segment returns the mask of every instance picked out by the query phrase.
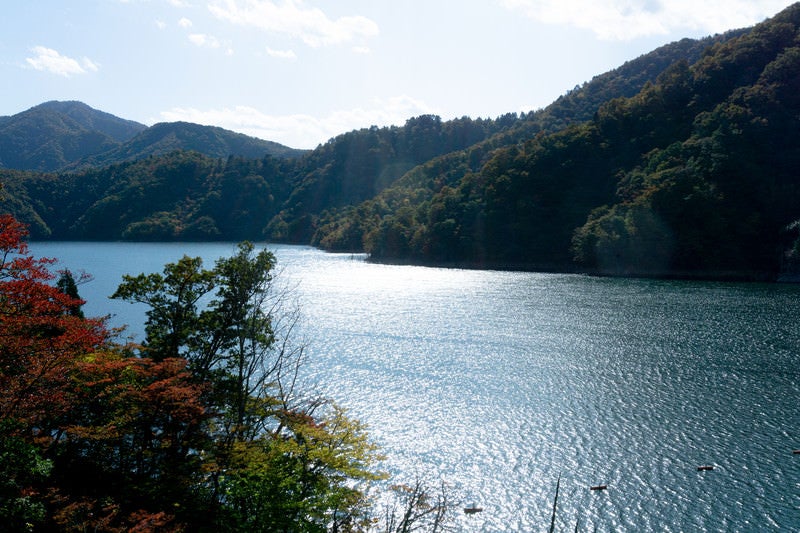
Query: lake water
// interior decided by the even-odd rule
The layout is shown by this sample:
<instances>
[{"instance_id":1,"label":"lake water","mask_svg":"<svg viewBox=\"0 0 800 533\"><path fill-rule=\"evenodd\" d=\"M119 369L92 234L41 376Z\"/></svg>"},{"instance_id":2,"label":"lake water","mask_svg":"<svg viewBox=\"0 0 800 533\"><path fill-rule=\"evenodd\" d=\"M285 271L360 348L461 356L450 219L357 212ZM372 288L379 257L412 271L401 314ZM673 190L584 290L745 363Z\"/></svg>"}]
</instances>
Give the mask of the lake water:
<instances>
[{"instance_id":1,"label":"lake water","mask_svg":"<svg viewBox=\"0 0 800 533\"><path fill-rule=\"evenodd\" d=\"M800 531L800 454L791 453L800 447L800 285L777 285L610 279L570 275L461 270L369 264L359 256L328 254L306 247L273 246L284 279L294 285L304 315L302 334L310 342L306 377L364 421L388 458L384 467L400 481L420 476L446 482L458 507L474 502L485 509L474 515L456 514L456 531L548 531L556 480L561 476L557 531L603 531L651 532ZM32 243L34 255L59 258L61 267L90 272L96 280L79 288L89 316L113 313L112 325L130 324L129 333L141 336L144 310L128 303L106 300L126 273L154 272L186 253L209 261L234 252L234 244ZM697 471L699 465L714 465L713 471ZM608 485L605 491L588 490L598 484Z\"/></svg>"}]
</instances>

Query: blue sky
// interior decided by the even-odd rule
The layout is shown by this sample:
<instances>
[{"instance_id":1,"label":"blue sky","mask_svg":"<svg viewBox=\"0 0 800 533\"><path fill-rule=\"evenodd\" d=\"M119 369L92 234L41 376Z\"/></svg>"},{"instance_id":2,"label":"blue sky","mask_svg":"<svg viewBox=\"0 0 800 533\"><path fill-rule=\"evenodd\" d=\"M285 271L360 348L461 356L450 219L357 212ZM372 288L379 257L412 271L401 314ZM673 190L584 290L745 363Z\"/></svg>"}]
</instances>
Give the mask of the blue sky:
<instances>
[{"instance_id":1,"label":"blue sky","mask_svg":"<svg viewBox=\"0 0 800 533\"><path fill-rule=\"evenodd\" d=\"M49 100L80 100L95 108L150 125L158 122L183 120L222 127L299 148L312 148L340 133L373 125L403 124L407 118L425 113L439 114L445 120L463 116L492 118L505 113L540 109L575 86L663 44L685 37L701 37L761 22L794 2L781 0L60 0L29 0L4 3L0 26L0 115L12 115Z\"/></svg>"}]
</instances>

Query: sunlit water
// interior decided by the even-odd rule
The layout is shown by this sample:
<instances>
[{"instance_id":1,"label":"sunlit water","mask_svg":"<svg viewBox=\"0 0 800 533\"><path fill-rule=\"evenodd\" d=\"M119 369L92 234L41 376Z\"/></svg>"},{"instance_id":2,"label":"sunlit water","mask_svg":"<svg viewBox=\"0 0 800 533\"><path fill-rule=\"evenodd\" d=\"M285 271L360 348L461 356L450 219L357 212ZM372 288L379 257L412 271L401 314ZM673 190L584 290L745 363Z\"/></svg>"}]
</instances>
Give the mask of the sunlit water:
<instances>
[{"instance_id":1,"label":"sunlit water","mask_svg":"<svg viewBox=\"0 0 800 533\"><path fill-rule=\"evenodd\" d=\"M358 256L327 254L305 247L275 246L284 279L294 285L304 316L301 335L309 341L307 378L369 425L371 435L388 457L383 467L402 482L419 477L445 481L458 507L474 502L485 509L476 515L455 514L458 531L548 531L557 478L562 476L556 531L613 531L645 532L800 531L800 454L791 453L800 446L800 286L605 279L571 275L459 270L368 264ZM141 336L144 309L107 299L125 273L154 272L185 253L212 261L235 250L231 244L34 243L34 254L62 259L60 266L92 273L96 280L79 288L89 315L113 314L112 325L130 324L129 333ZM699 465L714 465L713 471L697 471ZM608 485L605 491L588 490L596 484Z\"/></svg>"}]
</instances>

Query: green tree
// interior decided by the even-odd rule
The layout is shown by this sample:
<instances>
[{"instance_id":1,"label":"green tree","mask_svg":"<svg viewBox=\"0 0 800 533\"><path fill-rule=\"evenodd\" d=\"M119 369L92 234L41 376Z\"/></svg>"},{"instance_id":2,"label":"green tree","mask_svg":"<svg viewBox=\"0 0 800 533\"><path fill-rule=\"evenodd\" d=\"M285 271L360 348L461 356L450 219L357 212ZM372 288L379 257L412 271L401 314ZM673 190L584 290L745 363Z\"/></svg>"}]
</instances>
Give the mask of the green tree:
<instances>
[{"instance_id":1,"label":"green tree","mask_svg":"<svg viewBox=\"0 0 800 533\"><path fill-rule=\"evenodd\" d=\"M71 271L67 269L60 272L60 276L57 282L56 287L63 293L72 298L77 302L83 302L79 295L76 281ZM76 303L75 305L71 306L69 311L71 315L81 318L85 318L82 309L83 303ZM88 279L84 276L81 276L81 280Z\"/></svg>"},{"instance_id":2,"label":"green tree","mask_svg":"<svg viewBox=\"0 0 800 533\"><path fill-rule=\"evenodd\" d=\"M275 256L266 250L257 251L252 243L243 242L231 257L219 259L211 270L203 268L202 259L186 257L165 266L162 273L126 276L113 297L149 305L143 355L160 360L178 356L186 359L196 381L205 387L203 398L209 418L206 428L208 441L203 449L190 451L204 456L205 487L209 487L206 521L216 530L243 531L316 531L353 529L367 518L368 508L366 497L370 483L382 477L372 467L379 458L362 425L327 400L296 388L305 347L292 336L299 316L288 291L274 283Z\"/></svg>"},{"instance_id":3,"label":"green tree","mask_svg":"<svg viewBox=\"0 0 800 533\"><path fill-rule=\"evenodd\" d=\"M32 530L35 525L44 521L46 514L45 506L34 486L47 478L52 468L52 462L43 458L37 447L23 439L19 434L20 426L12 420L3 418L0 422L0 520L9 531L23 531Z\"/></svg>"}]
</instances>

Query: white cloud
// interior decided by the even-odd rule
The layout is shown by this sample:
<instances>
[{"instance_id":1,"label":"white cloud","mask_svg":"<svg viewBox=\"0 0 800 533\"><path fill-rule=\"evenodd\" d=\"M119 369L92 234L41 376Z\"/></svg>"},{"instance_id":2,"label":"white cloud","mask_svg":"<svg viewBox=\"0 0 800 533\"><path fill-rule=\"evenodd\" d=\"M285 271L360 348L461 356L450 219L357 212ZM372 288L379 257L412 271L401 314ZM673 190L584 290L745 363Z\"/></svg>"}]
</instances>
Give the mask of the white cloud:
<instances>
[{"instance_id":1,"label":"white cloud","mask_svg":"<svg viewBox=\"0 0 800 533\"><path fill-rule=\"evenodd\" d=\"M198 34L191 34L187 37L191 42L197 46L202 47L218 48L221 46L219 40L212 36L204 34L196 33Z\"/></svg>"},{"instance_id":2,"label":"white cloud","mask_svg":"<svg viewBox=\"0 0 800 533\"><path fill-rule=\"evenodd\" d=\"M44 71L67 77L76 74L85 74L90 71L95 72L99 70L99 65L88 58L84 57L79 61L73 58L62 55L55 50L42 46L37 46L31 49L35 56L26 58L26 63L36 70Z\"/></svg>"},{"instance_id":3,"label":"white cloud","mask_svg":"<svg viewBox=\"0 0 800 533\"><path fill-rule=\"evenodd\" d=\"M81 62L85 70L87 70L95 72L99 71L99 65L90 59L86 57L84 57Z\"/></svg>"},{"instance_id":4,"label":"white cloud","mask_svg":"<svg viewBox=\"0 0 800 533\"><path fill-rule=\"evenodd\" d=\"M404 124L409 117L435 112L423 103L407 96L400 96L391 98L374 100L368 108L360 108L332 112L324 117L315 117L305 114L281 115L269 115L249 106L237 106L233 108L202 110L191 108L175 108L161 113L161 121L184 121L208 125L213 125L259 138L276 142L295 148L313 148L340 134L374 125L379 127Z\"/></svg>"},{"instance_id":5,"label":"white cloud","mask_svg":"<svg viewBox=\"0 0 800 533\"><path fill-rule=\"evenodd\" d=\"M166 29L167 25L165 22L159 19L158 19L154 21L156 26L159 30L163 30Z\"/></svg>"},{"instance_id":6,"label":"white cloud","mask_svg":"<svg viewBox=\"0 0 800 533\"><path fill-rule=\"evenodd\" d=\"M276 50L268 47L266 50L269 56L281 59L286 59L293 60L297 58L297 57L293 50Z\"/></svg>"},{"instance_id":7,"label":"white cloud","mask_svg":"<svg viewBox=\"0 0 800 533\"><path fill-rule=\"evenodd\" d=\"M192 27L193 24L191 20L185 17L183 17L178 21L178 25L182 28L188 28Z\"/></svg>"},{"instance_id":8,"label":"white cloud","mask_svg":"<svg viewBox=\"0 0 800 533\"><path fill-rule=\"evenodd\" d=\"M653 35L661 35L680 30L700 31L708 34L719 33L731 29L750 26L776 13L792 2L787 0L569 0L499 0L506 8L519 11L532 19L547 24L572 26L594 32L598 38L605 40L626 40Z\"/></svg>"},{"instance_id":9,"label":"white cloud","mask_svg":"<svg viewBox=\"0 0 800 533\"><path fill-rule=\"evenodd\" d=\"M212 0L209 5L209 10L218 18L238 25L255 27L268 32L283 34L300 39L306 44L313 47L346 43L359 38L375 37L379 32L377 24L369 18L362 16L344 16L333 20L319 8L307 7L302 0L286 0L280 4L267 0Z\"/></svg>"}]
</instances>

